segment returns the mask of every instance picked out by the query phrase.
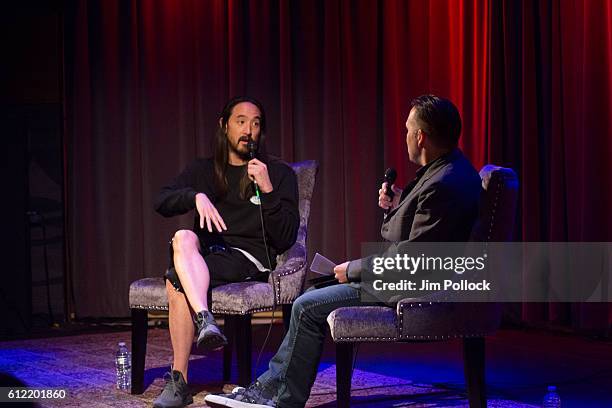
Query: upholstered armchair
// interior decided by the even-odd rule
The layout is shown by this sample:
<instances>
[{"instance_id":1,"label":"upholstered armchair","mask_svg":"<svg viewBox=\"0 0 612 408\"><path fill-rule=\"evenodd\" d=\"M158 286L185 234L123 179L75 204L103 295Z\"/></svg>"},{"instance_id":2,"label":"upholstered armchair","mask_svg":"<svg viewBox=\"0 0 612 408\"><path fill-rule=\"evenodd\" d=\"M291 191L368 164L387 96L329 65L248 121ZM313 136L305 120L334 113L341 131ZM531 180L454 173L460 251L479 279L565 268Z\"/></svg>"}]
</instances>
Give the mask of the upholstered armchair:
<instances>
[{"instance_id":1,"label":"upholstered armchair","mask_svg":"<svg viewBox=\"0 0 612 408\"><path fill-rule=\"evenodd\" d=\"M238 372L238 384L247 386L251 381L252 370L251 361L251 315L256 312L273 310L274 304L283 308L285 323L290 316L291 304L302 293L306 272L306 246L307 228L310 211L310 206L318 165L315 161L305 161L290 165L298 176L300 225L296 243L288 250L277 257L277 266L271 274L267 282L242 282L223 285L212 290L212 312L224 318L224 332L228 340L228 345L224 348L223 379L229 381L233 349L236 349ZM144 278L131 283L129 293L129 302L131 310L132 328L132 394L141 394L144 390L144 374L149 310L168 310L168 302L163 278Z\"/></svg>"},{"instance_id":2,"label":"upholstered armchair","mask_svg":"<svg viewBox=\"0 0 612 408\"><path fill-rule=\"evenodd\" d=\"M354 347L354 343L367 342L424 342L439 341L457 338L463 338L464 373L466 378L468 398L470 407L486 407L485 364L485 347L484 336L495 332L499 326L501 318L501 308L499 304L491 303L449 303L433 300L405 299L398 302L396 308L377 306L339 308L330 314L327 318L336 347L337 391L338 407L349 407ZM479 215L471 235L471 241L486 242L502 242L511 240L514 226L518 188L518 180L514 170L488 165L480 171L483 188L480 199Z\"/></svg>"}]
</instances>

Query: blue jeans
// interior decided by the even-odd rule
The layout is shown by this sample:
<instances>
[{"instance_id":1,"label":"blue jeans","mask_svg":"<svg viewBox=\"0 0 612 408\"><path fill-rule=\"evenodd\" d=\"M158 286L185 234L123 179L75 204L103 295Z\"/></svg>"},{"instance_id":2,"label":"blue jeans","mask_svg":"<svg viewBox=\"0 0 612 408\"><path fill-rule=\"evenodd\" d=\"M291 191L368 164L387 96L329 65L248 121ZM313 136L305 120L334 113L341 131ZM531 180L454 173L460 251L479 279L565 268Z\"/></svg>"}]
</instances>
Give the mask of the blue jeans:
<instances>
[{"instance_id":1,"label":"blue jeans","mask_svg":"<svg viewBox=\"0 0 612 408\"><path fill-rule=\"evenodd\" d=\"M334 310L341 307L361 305L359 289L351 284L339 284L318 289L308 290L294 302L291 315L290 326L279 349L269 363L269 369L257 379L265 388L272 391L276 390L277 399L277 407L287 408L304 407L315 379L327 329L326 317Z\"/></svg>"}]
</instances>

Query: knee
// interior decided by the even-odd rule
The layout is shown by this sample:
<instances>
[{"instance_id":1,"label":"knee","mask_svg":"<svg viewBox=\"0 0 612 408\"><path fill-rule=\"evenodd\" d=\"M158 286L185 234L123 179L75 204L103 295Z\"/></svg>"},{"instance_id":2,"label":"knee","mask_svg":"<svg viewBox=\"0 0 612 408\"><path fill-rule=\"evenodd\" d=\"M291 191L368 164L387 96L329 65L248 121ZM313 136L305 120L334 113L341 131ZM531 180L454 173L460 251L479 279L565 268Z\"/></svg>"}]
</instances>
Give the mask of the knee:
<instances>
[{"instance_id":1,"label":"knee","mask_svg":"<svg viewBox=\"0 0 612 408\"><path fill-rule=\"evenodd\" d=\"M199 241L197 235L193 231L184 229L176 232L173 237L172 241L173 251L178 252L188 250L198 249Z\"/></svg>"},{"instance_id":2,"label":"knee","mask_svg":"<svg viewBox=\"0 0 612 408\"><path fill-rule=\"evenodd\" d=\"M299 296L294 302L292 306L291 313L291 318L292 320L297 319L299 319L302 314L306 309L307 302L304 300L303 296Z\"/></svg>"}]
</instances>

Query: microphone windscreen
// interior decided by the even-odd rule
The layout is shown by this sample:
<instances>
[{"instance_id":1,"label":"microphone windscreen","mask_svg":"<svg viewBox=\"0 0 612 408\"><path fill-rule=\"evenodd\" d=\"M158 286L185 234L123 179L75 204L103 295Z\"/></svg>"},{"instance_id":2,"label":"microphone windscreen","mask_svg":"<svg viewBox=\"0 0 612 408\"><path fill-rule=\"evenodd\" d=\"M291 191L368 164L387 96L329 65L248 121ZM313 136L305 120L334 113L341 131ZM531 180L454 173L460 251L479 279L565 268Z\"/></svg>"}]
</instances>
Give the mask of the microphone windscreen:
<instances>
[{"instance_id":1,"label":"microphone windscreen","mask_svg":"<svg viewBox=\"0 0 612 408\"><path fill-rule=\"evenodd\" d=\"M388 183L389 187L394 183L397 177L397 173L395 169L393 168L388 168L385 172L384 176L384 180Z\"/></svg>"},{"instance_id":2,"label":"microphone windscreen","mask_svg":"<svg viewBox=\"0 0 612 408\"><path fill-rule=\"evenodd\" d=\"M256 154L257 146L256 142L251 138L249 138L249 140L247 143L248 154L250 159L254 159Z\"/></svg>"}]
</instances>

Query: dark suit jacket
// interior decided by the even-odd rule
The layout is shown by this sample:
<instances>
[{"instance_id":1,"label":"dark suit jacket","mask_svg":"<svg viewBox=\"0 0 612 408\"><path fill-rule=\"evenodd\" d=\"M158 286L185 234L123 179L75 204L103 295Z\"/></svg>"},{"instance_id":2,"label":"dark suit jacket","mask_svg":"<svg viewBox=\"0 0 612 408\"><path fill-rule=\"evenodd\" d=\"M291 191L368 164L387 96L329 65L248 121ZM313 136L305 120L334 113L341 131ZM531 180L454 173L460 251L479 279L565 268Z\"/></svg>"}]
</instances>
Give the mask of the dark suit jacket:
<instances>
[{"instance_id":1,"label":"dark suit jacket","mask_svg":"<svg viewBox=\"0 0 612 408\"><path fill-rule=\"evenodd\" d=\"M382 225L381 234L384 239L393 243L390 253L396 253L404 242L460 242L468 240L478 212L478 204L481 188L481 180L477 172L458 148L453 151L431 162L417 171L417 178L403 192L398 206L389 213ZM350 282L360 281L362 271L369 263L371 257L349 262L347 275Z\"/></svg>"}]
</instances>

